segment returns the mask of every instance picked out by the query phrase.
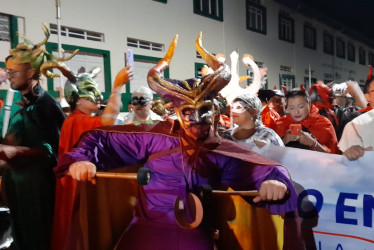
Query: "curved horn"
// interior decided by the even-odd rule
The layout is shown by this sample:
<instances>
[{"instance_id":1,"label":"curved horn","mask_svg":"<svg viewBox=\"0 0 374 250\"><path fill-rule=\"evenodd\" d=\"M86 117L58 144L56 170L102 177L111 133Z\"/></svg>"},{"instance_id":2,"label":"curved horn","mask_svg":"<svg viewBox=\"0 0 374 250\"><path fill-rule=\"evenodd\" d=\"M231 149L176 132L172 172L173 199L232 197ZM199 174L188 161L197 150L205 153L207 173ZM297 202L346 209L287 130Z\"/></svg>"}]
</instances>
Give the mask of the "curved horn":
<instances>
[{"instance_id":1,"label":"curved horn","mask_svg":"<svg viewBox=\"0 0 374 250\"><path fill-rule=\"evenodd\" d=\"M368 65L369 69L369 72L367 76L367 81L371 81L372 79L373 67L370 65Z\"/></svg>"},{"instance_id":2,"label":"curved horn","mask_svg":"<svg viewBox=\"0 0 374 250\"><path fill-rule=\"evenodd\" d=\"M69 79L69 81L74 82L76 82L76 78L72 71L64 64L59 62L54 61L50 61L43 64L40 69L40 72L48 78L59 77L61 76L58 74L54 74L49 71L49 69L56 68L60 70L63 75Z\"/></svg>"},{"instance_id":3,"label":"curved horn","mask_svg":"<svg viewBox=\"0 0 374 250\"><path fill-rule=\"evenodd\" d=\"M301 83L303 84L300 84L300 89L303 93L304 92L306 91L305 87L305 83Z\"/></svg>"},{"instance_id":4,"label":"curved horn","mask_svg":"<svg viewBox=\"0 0 374 250\"><path fill-rule=\"evenodd\" d=\"M69 57L65 57L65 53L63 51L63 57L59 58L55 57L53 58L54 60L62 62L63 61L67 61L74 57L74 56L78 53L79 49L76 49Z\"/></svg>"},{"instance_id":5,"label":"curved horn","mask_svg":"<svg viewBox=\"0 0 374 250\"><path fill-rule=\"evenodd\" d=\"M210 67L215 71L220 67L223 63L217 60L218 59L202 47L202 33L200 30L200 32L196 39L195 45L196 49L201 56L208 65Z\"/></svg>"},{"instance_id":6,"label":"curved horn","mask_svg":"<svg viewBox=\"0 0 374 250\"><path fill-rule=\"evenodd\" d=\"M161 60L149 71L148 76L148 77L152 76L159 75L167 68L168 68L174 53L175 49L177 45L178 38L178 34L176 35L175 35L172 41L166 54L162 60Z\"/></svg>"},{"instance_id":7,"label":"curved horn","mask_svg":"<svg viewBox=\"0 0 374 250\"><path fill-rule=\"evenodd\" d=\"M253 80L251 85L246 89L246 93L250 94L255 95L258 93L259 89L261 89L262 85L262 77L261 72L258 66L255 62L253 56L249 54L244 54L242 60L242 61L246 66L250 66L252 68L253 74ZM264 78L266 74L266 70L264 73Z\"/></svg>"},{"instance_id":8,"label":"curved horn","mask_svg":"<svg viewBox=\"0 0 374 250\"><path fill-rule=\"evenodd\" d=\"M281 85L281 89L282 88L285 95L289 94L288 93L288 91L286 87L287 86Z\"/></svg>"},{"instance_id":9,"label":"curved horn","mask_svg":"<svg viewBox=\"0 0 374 250\"><path fill-rule=\"evenodd\" d=\"M34 48L38 48L43 45L47 42L50 36L50 32L47 26L45 25L47 24L42 24L42 28L44 32L45 36L45 39L41 42L35 45L34 44Z\"/></svg>"}]
</instances>

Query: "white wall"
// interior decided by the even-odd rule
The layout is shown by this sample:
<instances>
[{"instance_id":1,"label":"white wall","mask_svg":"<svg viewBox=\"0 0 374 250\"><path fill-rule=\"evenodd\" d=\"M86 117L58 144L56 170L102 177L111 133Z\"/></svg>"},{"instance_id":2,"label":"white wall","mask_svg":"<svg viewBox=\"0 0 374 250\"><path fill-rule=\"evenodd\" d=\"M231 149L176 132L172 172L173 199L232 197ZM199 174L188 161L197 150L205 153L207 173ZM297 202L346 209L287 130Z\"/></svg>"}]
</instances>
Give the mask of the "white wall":
<instances>
[{"instance_id":1,"label":"white wall","mask_svg":"<svg viewBox=\"0 0 374 250\"><path fill-rule=\"evenodd\" d=\"M127 37L135 38L165 44L165 51L175 34L179 34L178 46L170 67L170 77L178 79L190 78L194 76L194 62L204 63L202 59L195 58L195 40L200 31L203 31L203 46L212 53L224 53L228 59L231 51L237 50L241 57L245 52L253 55L256 61L264 62L268 69L269 88L279 84L279 73L295 74L297 85L304 81L305 71L310 63L314 73L312 77L319 79L324 79L324 73L333 73L332 64L343 77L336 81L344 81L349 75L349 69L356 72L350 75L356 80L365 79L368 69L358 63L358 50L360 45L368 52L367 46L342 35L347 47L348 41L352 41L356 47L356 62L330 56L323 53L323 30L331 30L331 34L337 35L340 31L335 31L314 19L307 18L286 8L272 1L264 1L264 5L267 9L267 35L246 30L245 0L223 0L224 22L213 20L193 13L193 1L181 0L168 0L167 4L149 0L62 0L62 25L92 31L105 33L105 42L88 41L72 38L62 37L62 43L110 51L112 81L116 74L124 65L124 54L127 48ZM1 7L2 13L24 17L26 25L25 29L27 37L36 43L43 39L43 34L41 30L41 23L56 23L55 1L51 0L2 0ZM278 40L278 14L280 10L289 12L291 17L295 19L295 44ZM311 50L303 47L303 26L305 21L312 23L317 30L317 50ZM165 53L134 48L134 54L156 57L163 57ZM294 70L290 73L280 71L280 65L290 66ZM0 58L5 58L8 50L0 44ZM240 63L240 75L246 75L246 67ZM57 35L51 35L50 42L57 42Z\"/></svg>"}]
</instances>

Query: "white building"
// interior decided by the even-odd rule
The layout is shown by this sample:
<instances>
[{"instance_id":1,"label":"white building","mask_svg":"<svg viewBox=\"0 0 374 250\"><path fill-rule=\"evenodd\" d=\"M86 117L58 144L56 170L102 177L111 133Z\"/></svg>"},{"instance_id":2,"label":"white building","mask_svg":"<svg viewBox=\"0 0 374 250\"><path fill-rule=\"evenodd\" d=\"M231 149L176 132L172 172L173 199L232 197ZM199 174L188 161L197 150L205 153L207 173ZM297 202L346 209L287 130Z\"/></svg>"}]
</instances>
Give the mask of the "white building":
<instances>
[{"instance_id":1,"label":"white building","mask_svg":"<svg viewBox=\"0 0 374 250\"><path fill-rule=\"evenodd\" d=\"M67 64L73 71L84 65L88 70L94 66L99 66L103 69L101 75L97 79L105 96L109 95L112 83L118 71L125 66L126 49L133 49L135 56L135 79L123 88L123 102L128 102L131 91L146 83L146 76L148 69L163 57L174 35L179 34L178 46L166 77L181 79L190 78L197 75L204 61L197 56L194 43L199 32L203 30L203 45L210 53L225 53L229 65L229 55L234 49L241 55L247 53L252 54L256 62L268 68L268 88L279 87L281 83L293 88L303 82L319 80L343 82L349 78L358 81L362 86L368 71L368 64L374 64L374 48L373 44L342 25L326 18L321 23L319 14L305 9L295 9L271 0L111 0L60 0L61 4L62 46L67 54L76 48L80 49L79 55ZM41 28L43 22L52 29L52 34L46 47L48 51L57 55L56 14L56 2L52 0L2 0L0 12L0 66L4 66L3 62L10 48L18 43L17 33L23 34L36 44L44 38ZM58 88L61 84L59 79L49 81L45 86L55 97L59 96ZM241 76L251 73L241 62L238 70ZM0 99L4 97L7 86L1 85Z\"/></svg>"}]
</instances>

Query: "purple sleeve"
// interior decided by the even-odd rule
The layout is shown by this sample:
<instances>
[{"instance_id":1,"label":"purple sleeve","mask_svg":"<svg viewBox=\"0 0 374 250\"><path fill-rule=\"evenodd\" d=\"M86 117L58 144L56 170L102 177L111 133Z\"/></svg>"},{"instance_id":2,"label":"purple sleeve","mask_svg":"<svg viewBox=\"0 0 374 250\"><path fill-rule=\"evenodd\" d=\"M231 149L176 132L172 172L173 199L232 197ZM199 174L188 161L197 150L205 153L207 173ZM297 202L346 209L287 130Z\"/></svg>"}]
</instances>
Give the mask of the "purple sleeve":
<instances>
[{"instance_id":1,"label":"purple sleeve","mask_svg":"<svg viewBox=\"0 0 374 250\"><path fill-rule=\"evenodd\" d=\"M172 142L165 137L160 135L159 136L145 133L119 133L94 130L87 133L81 140L77 148L75 148L73 152L65 153L58 162L57 168L55 169L57 176L64 174L72 163L80 161L89 161L95 164L98 170L107 170L134 164L145 163L149 155L160 150L161 146L164 148L172 147Z\"/></svg>"},{"instance_id":2,"label":"purple sleeve","mask_svg":"<svg viewBox=\"0 0 374 250\"><path fill-rule=\"evenodd\" d=\"M289 195L286 200L279 203L274 203L264 202L257 205L264 206L273 214L283 214L287 212L295 211L297 206L297 195L291 180L290 179L287 171L284 167L280 166L274 166L254 165L248 162L238 160L239 162L232 163L225 167L222 174L222 183L236 190L251 190L255 189L259 190L262 182L269 180L277 180L283 183L288 187ZM248 201L252 201L249 198Z\"/></svg>"}]
</instances>

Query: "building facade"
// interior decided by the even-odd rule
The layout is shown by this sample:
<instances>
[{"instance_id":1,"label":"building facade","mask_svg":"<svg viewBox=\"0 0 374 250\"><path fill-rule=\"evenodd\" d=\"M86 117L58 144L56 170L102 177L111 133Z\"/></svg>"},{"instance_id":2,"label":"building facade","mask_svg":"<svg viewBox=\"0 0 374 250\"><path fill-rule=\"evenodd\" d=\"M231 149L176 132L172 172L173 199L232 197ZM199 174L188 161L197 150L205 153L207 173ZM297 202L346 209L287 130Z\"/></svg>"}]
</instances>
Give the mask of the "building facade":
<instances>
[{"instance_id":1,"label":"building facade","mask_svg":"<svg viewBox=\"0 0 374 250\"><path fill-rule=\"evenodd\" d=\"M368 71L367 64L374 64L374 45L332 20L319 21L318 13L298 9L273 0L98 0L40 0L36 1L20 0L3 0L0 11L0 66L4 66L4 59L8 54L10 48L16 45L23 35L35 43L44 39L40 24L45 23L51 30L51 36L45 50L58 56L57 47L56 2L61 4L61 39L62 47L67 55L75 49L80 49L79 54L66 64L75 72L83 66L88 70L95 66L101 67L102 71L97 80L105 97L109 95L113 81L118 71L126 65L126 49L132 49L134 53L135 78L123 88L123 102L128 102L131 92L141 86L146 86L146 75L149 69L163 57L175 34L179 34L178 45L169 70L165 72L165 77L180 79L190 78L199 74L204 62L197 54L195 48L195 39L201 30L203 34L203 45L210 53L223 53L230 65L230 53L235 50L241 58L243 54L251 54L259 65L268 67L268 81L267 88L280 88L280 84L286 85L290 88L318 80L342 82L348 79L353 79L363 85ZM49 92L56 97L60 96L59 90L65 79L45 80L44 83ZM239 76L251 74L251 70L239 62ZM0 88L0 98L3 98L9 85L3 84Z\"/></svg>"}]
</instances>

